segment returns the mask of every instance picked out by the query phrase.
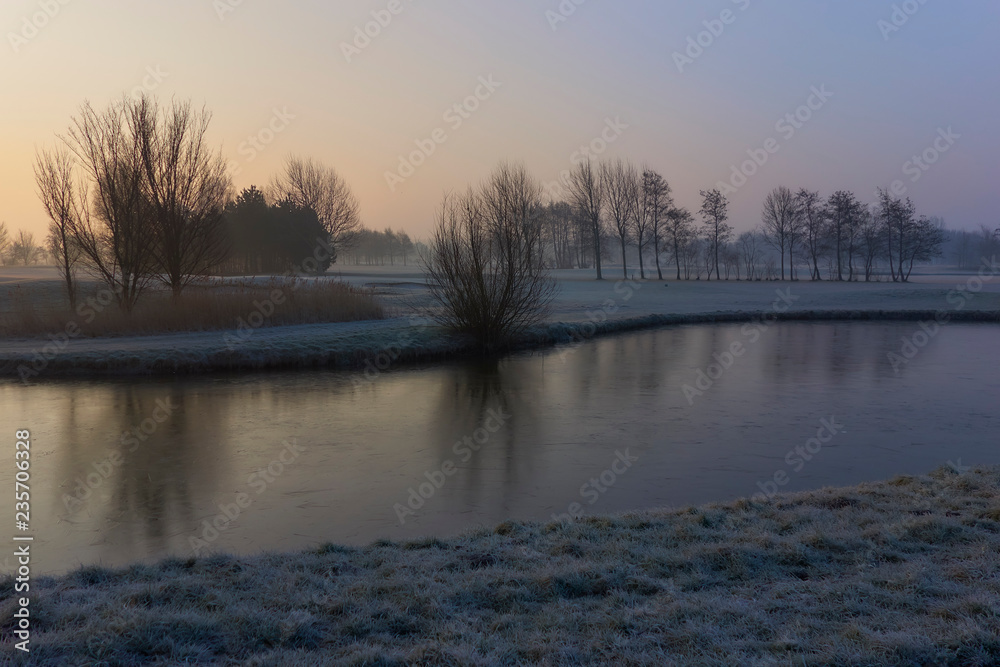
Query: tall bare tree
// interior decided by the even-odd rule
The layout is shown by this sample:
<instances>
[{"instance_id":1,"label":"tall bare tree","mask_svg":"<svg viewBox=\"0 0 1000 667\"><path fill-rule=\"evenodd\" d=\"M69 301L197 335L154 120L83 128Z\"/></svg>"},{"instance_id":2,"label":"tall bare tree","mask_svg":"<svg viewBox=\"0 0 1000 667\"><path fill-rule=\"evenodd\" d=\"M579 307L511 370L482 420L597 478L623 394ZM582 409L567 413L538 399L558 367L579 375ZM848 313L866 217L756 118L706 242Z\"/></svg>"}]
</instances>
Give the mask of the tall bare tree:
<instances>
[{"instance_id":1,"label":"tall bare tree","mask_svg":"<svg viewBox=\"0 0 1000 667\"><path fill-rule=\"evenodd\" d=\"M805 253L810 265L811 280L817 281L821 279L819 260L824 254L827 244L827 234L826 213L819 192L809 190L802 188L795 194L795 203L801 217L801 239Z\"/></svg>"},{"instance_id":2,"label":"tall bare tree","mask_svg":"<svg viewBox=\"0 0 1000 667\"><path fill-rule=\"evenodd\" d=\"M523 331L543 317L557 287L545 270L540 218L542 187L519 165L501 164L484 185L463 195L445 198L425 269L431 295L439 307L433 314L437 321L450 329L474 336L484 351L493 352L508 346Z\"/></svg>"},{"instance_id":3,"label":"tall bare tree","mask_svg":"<svg viewBox=\"0 0 1000 667\"><path fill-rule=\"evenodd\" d=\"M670 186L662 175L648 168L643 170L642 179L642 190L643 210L649 225L649 235L654 251L654 257L658 279L663 280L662 270L660 262L661 247L668 222L668 215L673 206L673 199ZM643 250L640 246L640 262Z\"/></svg>"},{"instance_id":4,"label":"tall bare tree","mask_svg":"<svg viewBox=\"0 0 1000 667\"><path fill-rule=\"evenodd\" d=\"M619 159L601 165L601 178L606 195L606 204L609 218L617 235L620 244L623 274L628 279L626 248L632 236L633 220L636 215L637 193L639 188L637 171L632 164Z\"/></svg>"},{"instance_id":5,"label":"tall bare tree","mask_svg":"<svg viewBox=\"0 0 1000 667\"><path fill-rule=\"evenodd\" d=\"M700 192L703 202L701 210L703 221L703 232L708 242L717 280L720 280L720 255L722 247L731 240L733 228L727 224L729 202L725 195L718 189ZM711 279L711 271L707 279Z\"/></svg>"},{"instance_id":6,"label":"tall bare tree","mask_svg":"<svg viewBox=\"0 0 1000 667\"><path fill-rule=\"evenodd\" d=\"M73 239L73 219L78 207L73 178L73 163L71 154L66 149L58 149L54 151L43 151L36 153L34 171L39 197L50 220L48 246L55 260L66 287L68 299L72 310L76 309L75 266L80 256L80 249Z\"/></svg>"},{"instance_id":7,"label":"tall bare tree","mask_svg":"<svg viewBox=\"0 0 1000 667\"><path fill-rule=\"evenodd\" d=\"M686 208L671 206L667 212L666 221L666 235L676 267L676 279L681 281L681 266L685 250L690 241L695 235L693 215Z\"/></svg>"},{"instance_id":8,"label":"tall bare tree","mask_svg":"<svg viewBox=\"0 0 1000 667\"><path fill-rule=\"evenodd\" d=\"M10 247L10 241L9 232L6 225L6 222L0 220L0 261L3 261Z\"/></svg>"},{"instance_id":9,"label":"tall bare tree","mask_svg":"<svg viewBox=\"0 0 1000 667\"><path fill-rule=\"evenodd\" d=\"M602 253L601 240L603 233L603 216L605 192L600 174L594 167L592 162L588 160L577 164L570 174L569 188L572 205L576 208L581 217L586 221L593 239L593 248L597 280L602 280Z\"/></svg>"},{"instance_id":10,"label":"tall bare tree","mask_svg":"<svg viewBox=\"0 0 1000 667\"><path fill-rule=\"evenodd\" d=\"M11 245L10 255L15 262L20 262L22 266L27 266L36 260L41 250L35 243L34 234L23 229L18 231L14 241Z\"/></svg>"},{"instance_id":11,"label":"tall bare tree","mask_svg":"<svg viewBox=\"0 0 1000 667\"><path fill-rule=\"evenodd\" d=\"M859 228L857 219L859 214L861 205L854 194L848 191L836 191L829 199L827 203L827 210L830 233L835 259L838 281L843 281L845 265L848 270L848 280L852 277L854 246Z\"/></svg>"},{"instance_id":12,"label":"tall bare tree","mask_svg":"<svg viewBox=\"0 0 1000 667\"><path fill-rule=\"evenodd\" d=\"M133 104L148 105L148 99L131 100L124 97L99 114L88 101L82 106L63 139L81 166L90 184L82 188L78 200L80 205L71 222L72 235L85 260L84 264L113 291L122 310L130 312L141 294L153 279L155 234L151 224L152 213L145 187L140 130L130 122L136 117L130 111Z\"/></svg>"},{"instance_id":13,"label":"tall bare tree","mask_svg":"<svg viewBox=\"0 0 1000 667\"><path fill-rule=\"evenodd\" d=\"M286 160L283 172L273 180L270 190L273 200L289 199L298 205L313 208L329 235L329 242L336 252L350 245L354 236L361 228L360 206L349 185L334 168L326 166L312 159L305 159L292 155Z\"/></svg>"},{"instance_id":14,"label":"tall bare tree","mask_svg":"<svg viewBox=\"0 0 1000 667\"><path fill-rule=\"evenodd\" d=\"M739 249L739 253L743 263L747 280L751 281L759 276L759 261L761 257L761 244L762 246L761 234L755 230L742 233L738 238L737 242Z\"/></svg>"},{"instance_id":15,"label":"tall bare tree","mask_svg":"<svg viewBox=\"0 0 1000 667\"><path fill-rule=\"evenodd\" d=\"M145 190L156 240L153 246L158 279L171 288L175 299L191 281L206 274L224 260L228 251L222 218L233 187L221 152L213 152L207 145L205 137L212 116L206 110L194 111L189 101L175 101L169 109L161 110L155 100L144 96L130 105L130 123L135 129L139 143Z\"/></svg>"},{"instance_id":16,"label":"tall bare tree","mask_svg":"<svg viewBox=\"0 0 1000 667\"><path fill-rule=\"evenodd\" d=\"M799 216L796 199L789 188L781 185L766 196L762 213L763 227L767 241L780 253L780 279L785 280L785 259L787 250L790 263L792 262L792 252Z\"/></svg>"}]
</instances>

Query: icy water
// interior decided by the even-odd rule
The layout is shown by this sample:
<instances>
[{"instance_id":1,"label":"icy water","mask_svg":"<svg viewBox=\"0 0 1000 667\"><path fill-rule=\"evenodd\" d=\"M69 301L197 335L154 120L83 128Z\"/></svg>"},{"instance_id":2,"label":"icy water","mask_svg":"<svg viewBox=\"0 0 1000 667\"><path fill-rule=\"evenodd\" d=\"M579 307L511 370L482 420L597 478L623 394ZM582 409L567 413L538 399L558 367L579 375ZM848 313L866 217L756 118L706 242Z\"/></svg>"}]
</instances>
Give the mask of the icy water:
<instances>
[{"instance_id":1,"label":"icy water","mask_svg":"<svg viewBox=\"0 0 1000 667\"><path fill-rule=\"evenodd\" d=\"M508 519L549 520L556 514L589 514L720 501L780 490L800 490L927 472L940 465L1000 464L998 327L953 324L926 338L917 324L822 323L756 326L693 326L633 333L488 363L457 363L368 374L318 371L167 379L48 381L26 387L12 380L0 384L7 457L0 469L0 488L14 488L14 430L27 427L32 433L31 525L34 572L58 573L83 564L119 565L171 555L189 557L193 550L250 553L303 548L325 542L360 544L379 538L402 540L424 535L447 536L478 525L492 525ZM11 499L0 508L0 519L15 533ZM903 338L926 345L905 350L912 359L902 362ZM0 565L10 572L13 559L3 550Z\"/></svg>"}]
</instances>

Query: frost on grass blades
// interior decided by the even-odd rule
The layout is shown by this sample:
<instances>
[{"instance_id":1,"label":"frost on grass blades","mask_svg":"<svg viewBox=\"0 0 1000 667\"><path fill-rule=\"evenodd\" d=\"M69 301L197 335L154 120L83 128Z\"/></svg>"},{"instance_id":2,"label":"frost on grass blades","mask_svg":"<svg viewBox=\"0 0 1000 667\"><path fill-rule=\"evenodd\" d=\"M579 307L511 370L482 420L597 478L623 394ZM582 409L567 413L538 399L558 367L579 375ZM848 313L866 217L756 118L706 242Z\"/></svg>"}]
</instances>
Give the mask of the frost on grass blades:
<instances>
[{"instance_id":1,"label":"frost on grass blades","mask_svg":"<svg viewBox=\"0 0 1000 667\"><path fill-rule=\"evenodd\" d=\"M442 127L435 128L427 137L414 140L416 149L405 155L400 155L398 165L395 171L385 171L384 176L389 190L395 193L398 186L404 183L408 179L435 154L439 146L447 142L450 137L449 132L457 132L473 114L480 109L482 103L491 98L504 83L495 80L493 74L478 77L478 84L472 94L448 107L442 115L442 119L449 129Z\"/></svg>"}]
</instances>

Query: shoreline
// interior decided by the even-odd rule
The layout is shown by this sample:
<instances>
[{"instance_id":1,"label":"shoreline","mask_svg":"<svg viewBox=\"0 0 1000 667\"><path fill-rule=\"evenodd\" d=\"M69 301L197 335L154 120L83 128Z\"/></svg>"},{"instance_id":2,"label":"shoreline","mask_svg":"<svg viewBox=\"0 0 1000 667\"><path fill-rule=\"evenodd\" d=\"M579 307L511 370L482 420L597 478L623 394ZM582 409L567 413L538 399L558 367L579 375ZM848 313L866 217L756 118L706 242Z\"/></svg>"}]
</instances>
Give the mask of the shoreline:
<instances>
[{"instance_id":1,"label":"shoreline","mask_svg":"<svg viewBox=\"0 0 1000 667\"><path fill-rule=\"evenodd\" d=\"M510 521L445 540L432 538L400 543L381 541L357 548L329 544L298 553L178 558L112 570L89 566L65 575L32 579L32 654L24 664L91 661L128 664L152 661L215 663L255 660L268 664L413 664L495 664L503 662L689 664L990 664L1000 660L1000 581L995 574L1000 551L1000 467L942 468L927 474L777 496L765 501L742 500L676 509L658 509L545 524ZM14 578L0 579L0 608L14 608ZM12 660L14 648L9 642L0 651Z\"/></svg>"},{"instance_id":2,"label":"shoreline","mask_svg":"<svg viewBox=\"0 0 1000 667\"><path fill-rule=\"evenodd\" d=\"M23 339L0 341L0 378L20 378L27 382L46 377L188 375L222 372L245 372L315 368L346 370L378 370L460 357L471 358L480 354L471 340L448 333L436 326L414 325L406 317L344 323L278 326L259 329L238 350L226 345L225 331L69 340L61 344L51 339ZM805 309L782 312L757 310L670 314L649 314L601 321L549 322L530 329L509 352L546 349L562 344L582 342L614 334L671 326L746 323L764 320L771 322L897 322L1000 323L1000 310L947 310ZM90 351L61 351L76 342L89 344ZM47 345L56 352L50 358L44 351Z\"/></svg>"}]
</instances>

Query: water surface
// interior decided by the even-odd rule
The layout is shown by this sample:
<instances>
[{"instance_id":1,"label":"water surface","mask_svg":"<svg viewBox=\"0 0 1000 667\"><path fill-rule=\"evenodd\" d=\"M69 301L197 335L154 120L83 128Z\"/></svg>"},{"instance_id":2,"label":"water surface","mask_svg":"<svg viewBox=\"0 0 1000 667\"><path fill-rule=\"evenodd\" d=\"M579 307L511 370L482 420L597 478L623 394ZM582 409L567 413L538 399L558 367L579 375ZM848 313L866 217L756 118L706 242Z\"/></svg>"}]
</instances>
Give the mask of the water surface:
<instances>
[{"instance_id":1,"label":"water surface","mask_svg":"<svg viewBox=\"0 0 1000 667\"><path fill-rule=\"evenodd\" d=\"M193 548L244 553L301 548L328 541L361 545L377 538L406 539L424 535L444 536L509 519L545 520L572 510L589 514L727 500L772 490L776 472L784 490L801 490L927 472L940 465L1000 464L996 326L948 325L897 372L886 357L920 329L908 323L788 323L761 330L740 325L677 327L622 335L492 362L473 362L394 370L369 378L346 372L310 371L171 379L79 380L0 384L0 404L12 452L15 428L30 428L33 436L32 483L34 572L60 572L84 564L118 565L170 555L188 556ZM0 487L13 488L13 456L0 469ZM826 443L812 442L825 421L837 431ZM13 506L5 502L0 519L13 526ZM742 353L730 362L723 354L737 342Z\"/></svg>"}]
</instances>

